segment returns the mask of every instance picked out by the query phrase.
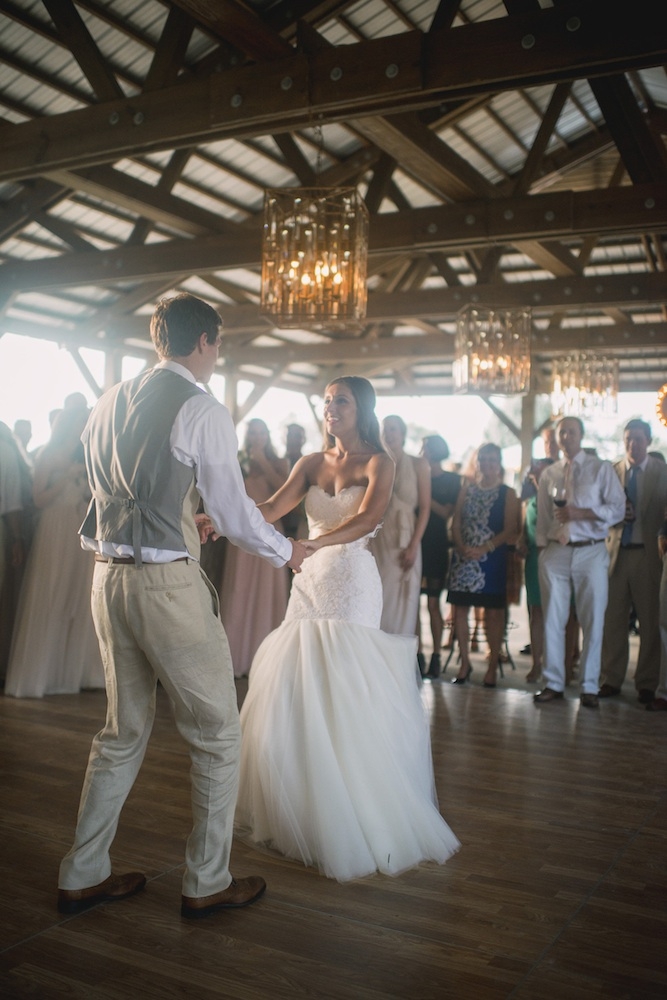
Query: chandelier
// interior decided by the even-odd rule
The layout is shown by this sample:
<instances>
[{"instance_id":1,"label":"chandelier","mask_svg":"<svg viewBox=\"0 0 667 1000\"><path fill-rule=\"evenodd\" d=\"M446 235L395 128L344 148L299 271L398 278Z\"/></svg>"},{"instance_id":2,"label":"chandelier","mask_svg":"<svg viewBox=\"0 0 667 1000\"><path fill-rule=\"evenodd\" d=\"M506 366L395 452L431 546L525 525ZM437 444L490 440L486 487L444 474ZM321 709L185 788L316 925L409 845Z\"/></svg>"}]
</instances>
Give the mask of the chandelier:
<instances>
[{"instance_id":1,"label":"chandelier","mask_svg":"<svg viewBox=\"0 0 667 1000\"><path fill-rule=\"evenodd\" d=\"M458 313L453 370L455 391L484 395L499 394L510 395L527 393L530 385L530 361L531 315L529 309L508 309L467 306Z\"/></svg>"},{"instance_id":2,"label":"chandelier","mask_svg":"<svg viewBox=\"0 0 667 1000\"><path fill-rule=\"evenodd\" d=\"M572 354L554 359L551 401L554 416L581 416L594 413L613 414L617 412L617 400L619 381L619 359L587 352L576 352Z\"/></svg>"},{"instance_id":3,"label":"chandelier","mask_svg":"<svg viewBox=\"0 0 667 1000\"><path fill-rule=\"evenodd\" d=\"M367 295L366 276L368 241L368 212L355 187L270 189L265 192L260 313L271 318L278 327L303 327L309 329L344 330L360 326L365 316Z\"/></svg>"}]
</instances>

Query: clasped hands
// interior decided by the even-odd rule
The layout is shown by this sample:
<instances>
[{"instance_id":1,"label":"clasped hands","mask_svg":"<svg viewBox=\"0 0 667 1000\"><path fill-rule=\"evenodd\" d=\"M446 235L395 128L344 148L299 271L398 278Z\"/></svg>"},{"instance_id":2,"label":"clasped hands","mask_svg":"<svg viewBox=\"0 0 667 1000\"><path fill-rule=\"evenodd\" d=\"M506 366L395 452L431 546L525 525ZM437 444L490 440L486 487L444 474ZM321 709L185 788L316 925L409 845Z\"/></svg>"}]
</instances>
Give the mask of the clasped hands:
<instances>
[{"instance_id":1,"label":"clasped hands","mask_svg":"<svg viewBox=\"0 0 667 1000\"><path fill-rule=\"evenodd\" d=\"M300 540L288 538L292 545L292 555L286 564L294 573L300 572L303 561L320 547L316 539ZM222 536L217 532L209 515L203 513L199 513L194 516L199 535L200 543L204 544L210 540L214 541Z\"/></svg>"}]
</instances>

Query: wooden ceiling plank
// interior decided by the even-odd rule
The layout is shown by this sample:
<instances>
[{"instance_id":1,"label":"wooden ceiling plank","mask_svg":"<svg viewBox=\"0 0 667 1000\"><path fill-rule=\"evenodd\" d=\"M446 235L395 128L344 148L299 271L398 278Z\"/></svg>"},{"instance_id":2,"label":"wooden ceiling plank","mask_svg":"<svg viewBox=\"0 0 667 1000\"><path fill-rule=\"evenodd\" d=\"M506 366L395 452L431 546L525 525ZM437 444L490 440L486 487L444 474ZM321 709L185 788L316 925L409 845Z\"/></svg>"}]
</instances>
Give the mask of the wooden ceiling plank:
<instances>
[{"instance_id":1,"label":"wooden ceiling plank","mask_svg":"<svg viewBox=\"0 0 667 1000\"><path fill-rule=\"evenodd\" d=\"M579 5L567 4L517 18L501 18L436 32L438 45L426 45L421 32L411 32L324 51L312 57L299 53L271 62L241 67L121 101L104 102L93 107L0 128L3 150L0 179L7 180L44 173L60 167L81 167L147 151L192 144L226 136L247 137L273 131L279 122L282 131L291 131L311 121L316 114L320 123L401 111L411 106L434 104L446 99L594 75L625 68L637 69L667 60L667 39L660 29L660 12L651 0L636 0L631 21L601 0L589 0L584 16ZM575 32L564 31L564 22L573 10L580 16L581 28ZM541 42L527 51L520 46L528 32ZM602 39L597 27L602 19L607 27ZM340 80L330 78L335 67L341 70ZM397 66L397 73L385 74L388 65Z\"/></svg>"},{"instance_id":2,"label":"wooden ceiling plank","mask_svg":"<svg viewBox=\"0 0 667 1000\"><path fill-rule=\"evenodd\" d=\"M124 93L117 80L71 0L42 0L63 41L68 47L96 95L100 101L111 101L124 98Z\"/></svg>"}]
</instances>

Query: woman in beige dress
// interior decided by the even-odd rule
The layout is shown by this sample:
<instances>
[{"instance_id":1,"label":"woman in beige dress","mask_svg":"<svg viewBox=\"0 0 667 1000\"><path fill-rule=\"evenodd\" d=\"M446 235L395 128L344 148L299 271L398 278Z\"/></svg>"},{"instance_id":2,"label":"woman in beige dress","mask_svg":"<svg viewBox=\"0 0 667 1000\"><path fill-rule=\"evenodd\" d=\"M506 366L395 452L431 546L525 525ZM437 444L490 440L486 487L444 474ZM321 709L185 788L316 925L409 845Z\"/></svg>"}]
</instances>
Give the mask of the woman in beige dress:
<instances>
[{"instance_id":1,"label":"woman in beige dress","mask_svg":"<svg viewBox=\"0 0 667 1000\"><path fill-rule=\"evenodd\" d=\"M62 410L55 422L51 439L38 456L35 467L33 491L35 505L40 514L22 584L4 693L16 697L41 697L45 695L78 693L82 688L104 688L104 674L90 607L90 596L94 565L93 554L81 549L78 532L85 515L90 495L80 439L88 414L87 408Z\"/></svg>"},{"instance_id":2,"label":"woman in beige dress","mask_svg":"<svg viewBox=\"0 0 667 1000\"><path fill-rule=\"evenodd\" d=\"M404 451L407 428L400 416L393 415L385 418L382 425L383 443L394 461L396 469L392 495L380 530L372 543L372 550L376 559L382 583L383 601L381 628L388 633L414 635L417 631L421 582L421 540L429 518L431 494L429 465L423 457L412 457Z\"/></svg>"},{"instance_id":3,"label":"woman in beige dress","mask_svg":"<svg viewBox=\"0 0 667 1000\"><path fill-rule=\"evenodd\" d=\"M263 639L282 622L287 606L289 585L288 572L284 567L276 568L271 566L262 558L230 544L226 547L220 596L222 621L228 637L235 677L247 676L254 656ZM272 445L268 428L264 420L252 419L248 424L243 450L240 459L247 494L258 504L268 499L286 482L289 470L288 461L278 457Z\"/></svg>"}]
</instances>

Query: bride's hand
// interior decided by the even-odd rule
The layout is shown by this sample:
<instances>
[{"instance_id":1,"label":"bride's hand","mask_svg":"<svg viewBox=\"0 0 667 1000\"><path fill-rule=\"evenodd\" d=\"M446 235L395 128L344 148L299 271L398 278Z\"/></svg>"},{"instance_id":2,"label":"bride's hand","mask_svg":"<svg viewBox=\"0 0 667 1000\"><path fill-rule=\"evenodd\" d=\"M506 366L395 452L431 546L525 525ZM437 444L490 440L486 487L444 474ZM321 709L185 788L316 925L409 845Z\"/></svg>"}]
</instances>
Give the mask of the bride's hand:
<instances>
[{"instance_id":1,"label":"bride's hand","mask_svg":"<svg viewBox=\"0 0 667 1000\"><path fill-rule=\"evenodd\" d=\"M216 531L211 518L205 513L195 514L195 521L198 531L201 545L205 544L209 538L214 541L221 537Z\"/></svg>"},{"instance_id":2,"label":"bride's hand","mask_svg":"<svg viewBox=\"0 0 667 1000\"><path fill-rule=\"evenodd\" d=\"M318 539L306 539L301 542L306 550L306 557L313 554L315 552L320 548L321 548L321 544Z\"/></svg>"}]
</instances>

